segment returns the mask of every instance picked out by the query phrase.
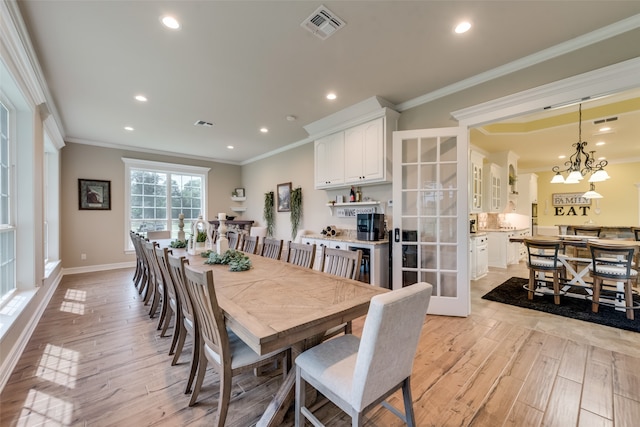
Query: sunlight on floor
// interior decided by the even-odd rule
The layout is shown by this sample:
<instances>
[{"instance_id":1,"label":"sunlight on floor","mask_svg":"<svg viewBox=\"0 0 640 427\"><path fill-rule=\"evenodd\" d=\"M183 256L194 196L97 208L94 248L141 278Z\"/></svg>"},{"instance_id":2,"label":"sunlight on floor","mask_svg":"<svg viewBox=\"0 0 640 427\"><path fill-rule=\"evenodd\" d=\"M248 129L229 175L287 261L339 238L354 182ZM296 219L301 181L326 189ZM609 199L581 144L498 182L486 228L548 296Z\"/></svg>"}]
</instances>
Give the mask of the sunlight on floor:
<instances>
[{"instance_id":1,"label":"sunlight on floor","mask_svg":"<svg viewBox=\"0 0 640 427\"><path fill-rule=\"evenodd\" d=\"M71 289L67 289L66 293L65 294L65 299L69 300L85 302L86 300L86 291Z\"/></svg>"},{"instance_id":2,"label":"sunlight on floor","mask_svg":"<svg viewBox=\"0 0 640 427\"><path fill-rule=\"evenodd\" d=\"M53 345L47 344L37 370L36 375L41 378L69 388L75 388L77 375L79 356L78 352Z\"/></svg>"},{"instance_id":3,"label":"sunlight on floor","mask_svg":"<svg viewBox=\"0 0 640 427\"><path fill-rule=\"evenodd\" d=\"M40 391L31 389L26 399L18 421L17 426L24 427L39 425L64 426L71 426L73 411L73 404Z\"/></svg>"},{"instance_id":4,"label":"sunlight on floor","mask_svg":"<svg viewBox=\"0 0 640 427\"><path fill-rule=\"evenodd\" d=\"M73 289L68 289L65 294L65 301L62 302L60 309L60 311L67 312L75 314L84 315L85 313L85 305L81 303L86 301L86 291L77 290Z\"/></svg>"}]
</instances>

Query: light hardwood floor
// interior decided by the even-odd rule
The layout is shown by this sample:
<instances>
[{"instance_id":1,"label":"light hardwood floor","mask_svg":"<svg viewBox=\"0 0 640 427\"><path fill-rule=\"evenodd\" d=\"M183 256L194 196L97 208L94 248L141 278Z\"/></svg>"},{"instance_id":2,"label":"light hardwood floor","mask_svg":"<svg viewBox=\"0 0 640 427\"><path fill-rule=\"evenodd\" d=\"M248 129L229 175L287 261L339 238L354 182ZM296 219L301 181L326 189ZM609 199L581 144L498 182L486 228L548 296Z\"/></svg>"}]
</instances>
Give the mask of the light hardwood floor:
<instances>
[{"instance_id":1,"label":"light hardwood floor","mask_svg":"<svg viewBox=\"0 0 640 427\"><path fill-rule=\"evenodd\" d=\"M640 334L582 322L483 300L481 295L511 276L526 277L526 269L521 265L505 270L492 270L486 278L472 282L472 315L467 318L427 316L414 366L412 389L418 426L637 426L640 419ZM56 292L0 398L0 425L112 426L202 426L211 424L218 391L215 373L208 373L198 405L187 408L188 396L183 393L191 347L186 345L179 365L171 367L168 353L171 337L160 338L156 319L151 320L131 282L133 269L66 276ZM248 374L235 378L227 425L245 427L253 425L282 381L275 372L258 377ZM334 406L320 398L316 414L328 426L349 426L351 421ZM367 414L367 426L385 427L403 424L382 407ZM354 333L359 334L363 323L361 319L354 323ZM282 425L294 425L290 412ZM399 395L394 395L391 402L401 407Z\"/></svg>"}]
</instances>

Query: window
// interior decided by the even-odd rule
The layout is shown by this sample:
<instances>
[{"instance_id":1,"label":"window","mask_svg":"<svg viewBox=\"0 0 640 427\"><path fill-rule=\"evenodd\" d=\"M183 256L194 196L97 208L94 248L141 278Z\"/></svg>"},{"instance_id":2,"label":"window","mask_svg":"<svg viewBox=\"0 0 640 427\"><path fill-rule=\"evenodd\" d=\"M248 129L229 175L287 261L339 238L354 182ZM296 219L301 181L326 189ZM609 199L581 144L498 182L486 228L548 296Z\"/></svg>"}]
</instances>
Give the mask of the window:
<instances>
[{"instance_id":1,"label":"window","mask_svg":"<svg viewBox=\"0 0 640 427\"><path fill-rule=\"evenodd\" d=\"M10 111L4 103L0 102L0 303L6 300L16 288L16 283L15 230L15 226L13 220L11 199L12 193L11 158L12 152L11 148L10 127Z\"/></svg>"},{"instance_id":2,"label":"window","mask_svg":"<svg viewBox=\"0 0 640 427\"><path fill-rule=\"evenodd\" d=\"M206 188L208 168L162 163L122 158L125 163L125 182L130 183L127 189L126 205L126 229L142 233L153 231L168 230L175 239L179 230L178 225L178 217L180 213L184 214L185 230L188 234L188 224L202 214L206 219ZM132 250L128 233L126 239L126 250Z\"/></svg>"}]
</instances>

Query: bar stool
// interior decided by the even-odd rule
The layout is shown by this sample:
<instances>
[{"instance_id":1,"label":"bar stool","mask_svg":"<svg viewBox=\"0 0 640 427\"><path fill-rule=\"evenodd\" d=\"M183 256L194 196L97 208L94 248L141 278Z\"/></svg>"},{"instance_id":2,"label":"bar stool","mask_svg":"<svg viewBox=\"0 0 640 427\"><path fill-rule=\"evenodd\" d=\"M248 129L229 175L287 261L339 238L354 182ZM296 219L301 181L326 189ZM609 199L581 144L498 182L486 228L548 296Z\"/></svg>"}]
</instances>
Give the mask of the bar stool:
<instances>
[{"instance_id":1,"label":"bar stool","mask_svg":"<svg viewBox=\"0 0 640 427\"><path fill-rule=\"evenodd\" d=\"M591 253L592 263L589 267L593 282L592 312L597 313L599 308L601 291L604 281L623 282L624 286L626 317L632 320L634 319L634 310L640 308L640 304L634 304L633 297L632 282L636 281L638 272L632 268L633 259L635 248L634 246L611 245L592 242L588 242L587 246Z\"/></svg>"},{"instance_id":2,"label":"bar stool","mask_svg":"<svg viewBox=\"0 0 640 427\"><path fill-rule=\"evenodd\" d=\"M554 302L556 305L560 305L560 278L565 277L566 273L565 267L559 259L558 256L562 243L560 240L551 240L545 241L524 239L524 243L527 249L528 256L527 259L527 266L530 272L528 287L528 299L532 301L535 290L535 282L538 280L545 280L548 273L552 273ZM539 272L542 276L542 278L536 276Z\"/></svg>"}]
</instances>

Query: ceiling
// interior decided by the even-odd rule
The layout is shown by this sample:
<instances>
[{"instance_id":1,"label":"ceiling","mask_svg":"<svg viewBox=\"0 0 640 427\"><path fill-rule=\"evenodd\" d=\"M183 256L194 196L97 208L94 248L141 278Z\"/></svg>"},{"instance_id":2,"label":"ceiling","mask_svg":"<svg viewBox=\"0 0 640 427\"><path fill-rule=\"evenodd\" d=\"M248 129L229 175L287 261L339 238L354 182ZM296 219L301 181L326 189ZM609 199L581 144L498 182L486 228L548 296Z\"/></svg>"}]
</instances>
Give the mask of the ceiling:
<instances>
[{"instance_id":1,"label":"ceiling","mask_svg":"<svg viewBox=\"0 0 640 427\"><path fill-rule=\"evenodd\" d=\"M206 158L233 163L247 162L288 145L309 140L304 126L377 94L394 104L401 104L640 13L640 2L618 1L327 1L94 1L22 0L18 3L50 93L50 109L59 121L66 141ZM323 3L347 24L324 41L304 29L300 24ZM179 30L169 30L160 24L161 15L173 14L182 24ZM463 18L474 24L469 32L458 36L451 30ZM567 128L562 143L567 146L577 138L575 126ZM144 104L133 99L139 93L149 98ZM338 95L332 102L324 98L330 90ZM193 126L199 120L212 123L212 127ZM545 138L532 138L539 145Z\"/></svg>"}]
</instances>

